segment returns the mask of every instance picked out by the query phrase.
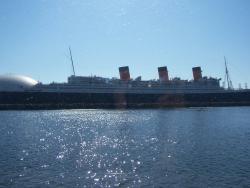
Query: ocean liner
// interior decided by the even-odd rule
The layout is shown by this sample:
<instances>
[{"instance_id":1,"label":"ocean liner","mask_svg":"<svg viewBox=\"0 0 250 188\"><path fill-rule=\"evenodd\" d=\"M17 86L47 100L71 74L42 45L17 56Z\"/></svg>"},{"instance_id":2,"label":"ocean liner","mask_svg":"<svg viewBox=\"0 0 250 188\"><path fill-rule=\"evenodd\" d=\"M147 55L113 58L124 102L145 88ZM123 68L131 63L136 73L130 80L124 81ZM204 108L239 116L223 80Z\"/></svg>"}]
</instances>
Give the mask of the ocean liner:
<instances>
[{"instance_id":1,"label":"ocean liner","mask_svg":"<svg viewBox=\"0 0 250 188\"><path fill-rule=\"evenodd\" d=\"M131 79L128 66L120 67L119 70L120 78L106 78L95 76L76 76L72 56L71 57L73 75L69 77L67 83L55 83L45 84L39 83L31 78L23 76L0 76L0 109L4 110L13 109L61 109L84 108L152 108L175 107L191 107L214 106L246 106L250 105L250 89L233 89L228 70L226 65L226 74L227 88L220 86L220 79L209 77L203 77L201 67L195 67L192 69L193 73L193 80L182 80L178 78L169 79L168 70L166 66L158 68L159 80L149 80L145 81L138 77L135 79Z\"/></svg>"}]
</instances>

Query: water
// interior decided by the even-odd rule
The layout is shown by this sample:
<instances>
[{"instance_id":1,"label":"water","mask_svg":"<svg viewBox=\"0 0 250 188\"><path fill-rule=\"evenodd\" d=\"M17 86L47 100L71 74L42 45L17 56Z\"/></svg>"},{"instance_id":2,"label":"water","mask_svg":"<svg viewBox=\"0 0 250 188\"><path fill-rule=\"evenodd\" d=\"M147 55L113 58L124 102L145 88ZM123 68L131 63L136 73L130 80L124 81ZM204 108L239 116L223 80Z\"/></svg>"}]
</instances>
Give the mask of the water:
<instances>
[{"instance_id":1,"label":"water","mask_svg":"<svg viewBox=\"0 0 250 188\"><path fill-rule=\"evenodd\" d=\"M250 108L246 107L242 108L197 108L153 110L72 110L50 111L0 111L0 187L126 187L246 187L250 186Z\"/></svg>"}]
</instances>

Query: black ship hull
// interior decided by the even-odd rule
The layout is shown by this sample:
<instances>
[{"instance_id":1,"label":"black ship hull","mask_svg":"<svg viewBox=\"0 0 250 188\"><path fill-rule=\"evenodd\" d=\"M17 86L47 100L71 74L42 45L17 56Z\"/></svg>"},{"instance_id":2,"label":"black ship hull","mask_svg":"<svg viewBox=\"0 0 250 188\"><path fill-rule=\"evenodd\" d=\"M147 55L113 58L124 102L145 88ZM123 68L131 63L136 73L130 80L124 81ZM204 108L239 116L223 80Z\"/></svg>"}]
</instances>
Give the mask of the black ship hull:
<instances>
[{"instance_id":1,"label":"black ship hull","mask_svg":"<svg viewBox=\"0 0 250 188\"><path fill-rule=\"evenodd\" d=\"M226 106L250 106L250 90L245 90L241 91L234 91L228 92L228 91L216 93L210 93L166 94L143 94L121 93L75 93L53 92L0 92L0 110L13 110L52 109L66 109L89 108L114 108L112 109L121 108L153 108L176 107L193 107Z\"/></svg>"}]
</instances>

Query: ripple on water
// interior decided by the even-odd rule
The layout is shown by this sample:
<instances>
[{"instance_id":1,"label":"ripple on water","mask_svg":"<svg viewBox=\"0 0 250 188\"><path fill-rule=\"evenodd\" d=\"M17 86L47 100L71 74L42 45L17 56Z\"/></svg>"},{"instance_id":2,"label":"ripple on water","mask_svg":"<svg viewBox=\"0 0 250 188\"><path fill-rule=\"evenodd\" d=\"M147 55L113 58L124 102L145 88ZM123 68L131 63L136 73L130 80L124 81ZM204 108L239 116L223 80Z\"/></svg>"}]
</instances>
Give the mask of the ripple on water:
<instances>
[{"instance_id":1,"label":"ripple on water","mask_svg":"<svg viewBox=\"0 0 250 188\"><path fill-rule=\"evenodd\" d=\"M203 187L209 185L213 187L226 187L226 185L249 185L250 154L249 147L250 141L245 133L250 132L249 117L250 108L240 109L209 108L204 110L188 109L156 110L76 110L21 112L0 113L1 120L0 139L0 145L5 154L0 156L0 174L4 174L0 178L0 185L19 187L26 185L32 186L71 187L142 187L146 186L153 187L167 186L186 187ZM225 112L228 118L225 120Z\"/></svg>"}]
</instances>

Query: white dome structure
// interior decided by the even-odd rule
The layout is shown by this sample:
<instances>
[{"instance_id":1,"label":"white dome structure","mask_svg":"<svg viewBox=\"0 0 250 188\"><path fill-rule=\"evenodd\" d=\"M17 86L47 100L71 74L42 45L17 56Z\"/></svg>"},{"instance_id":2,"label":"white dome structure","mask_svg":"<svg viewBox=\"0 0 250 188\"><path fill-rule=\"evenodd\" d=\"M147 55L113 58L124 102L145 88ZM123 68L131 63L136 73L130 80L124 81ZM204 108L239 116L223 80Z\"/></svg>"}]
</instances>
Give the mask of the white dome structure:
<instances>
[{"instance_id":1,"label":"white dome structure","mask_svg":"<svg viewBox=\"0 0 250 188\"><path fill-rule=\"evenodd\" d=\"M29 89L35 86L35 85L39 83L35 80L29 77L20 75L0 75L0 91L25 91L23 90Z\"/></svg>"}]
</instances>

